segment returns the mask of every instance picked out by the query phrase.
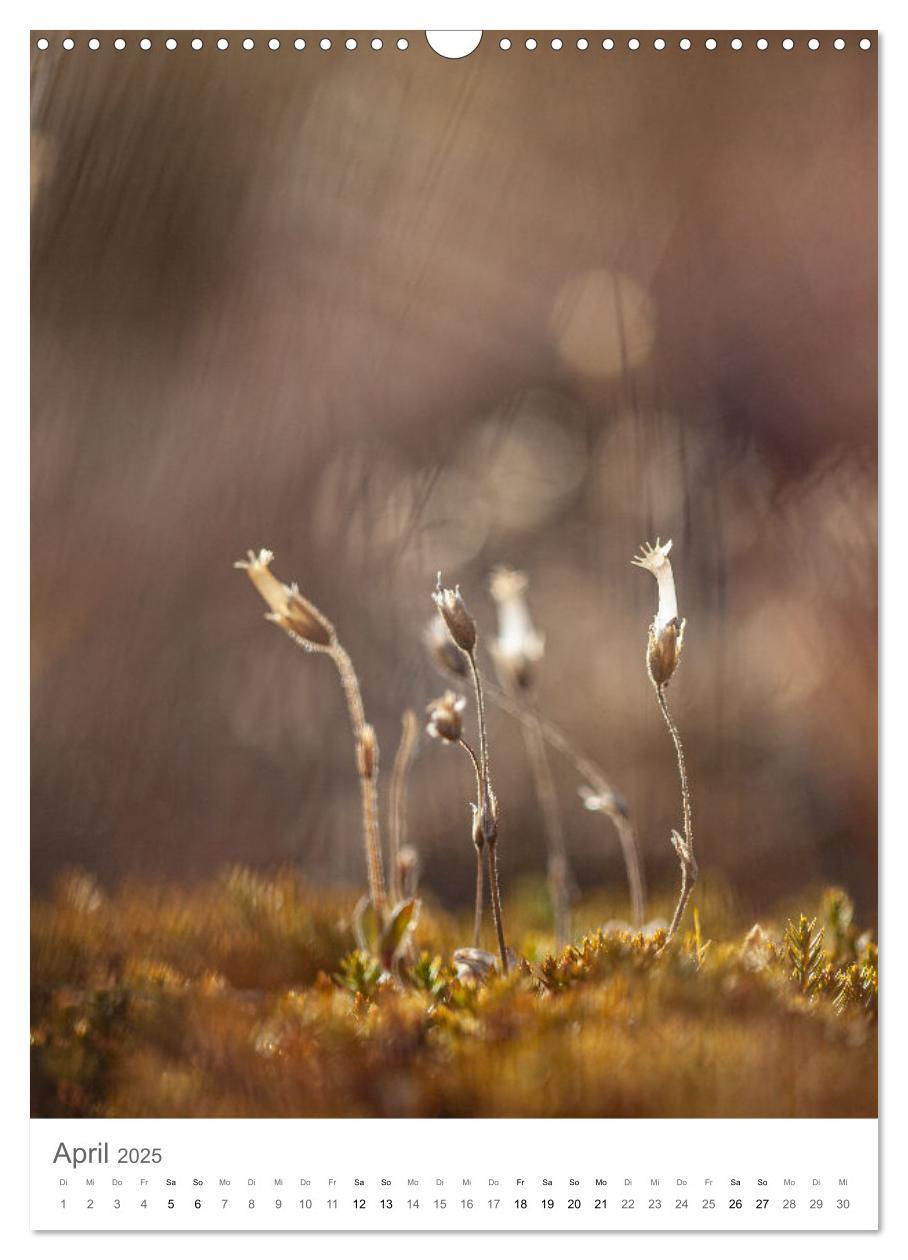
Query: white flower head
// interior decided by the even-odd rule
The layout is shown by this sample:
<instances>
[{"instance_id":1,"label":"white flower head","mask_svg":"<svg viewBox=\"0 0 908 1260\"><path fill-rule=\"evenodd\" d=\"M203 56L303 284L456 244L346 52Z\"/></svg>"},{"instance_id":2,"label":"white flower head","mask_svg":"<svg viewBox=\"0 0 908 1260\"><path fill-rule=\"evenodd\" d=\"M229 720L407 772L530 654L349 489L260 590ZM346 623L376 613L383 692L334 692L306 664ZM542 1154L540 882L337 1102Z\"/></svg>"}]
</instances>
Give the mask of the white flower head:
<instances>
[{"instance_id":1,"label":"white flower head","mask_svg":"<svg viewBox=\"0 0 908 1260\"><path fill-rule=\"evenodd\" d=\"M428 719L426 730L430 737L444 742L457 743L462 737L462 715L466 705L466 699L448 690L443 696L430 702L427 708Z\"/></svg>"},{"instance_id":2,"label":"white flower head","mask_svg":"<svg viewBox=\"0 0 908 1260\"><path fill-rule=\"evenodd\" d=\"M256 553L250 550L245 561L236 561L234 567L245 571L269 609L266 618L281 626L289 635L309 650L317 651L329 648L335 641L335 628L315 606L301 595L295 583L288 586L275 577L270 570L274 554L265 548Z\"/></svg>"},{"instance_id":3,"label":"white flower head","mask_svg":"<svg viewBox=\"0 0 908 1260\"><path fill-rule=\"evenodd\" d=\"M647 542L641 550L641 555L633 559L632 563L651 572L655 576L658 586L658 605L655 617L650 627L646 659L648 672L653 685L660 690L668 684L679 662L683 646L685 622L679 619L674 578L668 555L672 545L671 540L663 545L658 538L654 549Z\"/></svg>"},{"instance_id":4,"label":"white flower head","mask_svg":"<svg viewBox=\"0 0 908 1260\"><path fill-rule=\"evenodd\" d=\"M498 634L491 647L497 664L520 686L530 685L532 668L544 655L545 638L533 625L526 599L528 580L525 573L501 565L493 571L490 582L490 592L496 604L498 617Z\"/></svg>"},{"instance_id":5,"label":"white flower head","mask_svg":"<svg viewBox=\"0 0 908 1260\"><path fill-rule=\"evenodd\" d=\"M672 546L671 539L662 545L657 537L656 546L652 547L648 542L643 545L640 556L634 558L631 563L652 573L657 580L658 588L658 607L654 624L657 634L664 630L669 623L678 619L678 606L672 567L668 556Z\"/></svg>"},{"instance_id":6,"label":"white flower head","mask_svg":"<svg viewBox=\"0 0 908 1260\"><path fill-rule=\"evenodd\" d=\"M436 587L432 597L441 616L456 646L466 653L471 653L476 645L477 635L476 624L465 605L458 585L453 589L442 587L440 571L437 577Z\"/></svg>"}]
</instances>

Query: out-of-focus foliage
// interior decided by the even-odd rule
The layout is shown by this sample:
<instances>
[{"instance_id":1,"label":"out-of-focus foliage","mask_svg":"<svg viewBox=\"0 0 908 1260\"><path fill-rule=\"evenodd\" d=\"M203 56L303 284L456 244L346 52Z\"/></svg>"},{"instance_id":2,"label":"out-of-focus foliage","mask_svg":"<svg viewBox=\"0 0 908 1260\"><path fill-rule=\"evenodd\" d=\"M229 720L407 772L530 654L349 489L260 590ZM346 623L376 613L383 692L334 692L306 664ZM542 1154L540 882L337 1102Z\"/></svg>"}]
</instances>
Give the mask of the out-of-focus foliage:
<instances>
[{"instance_id":1,"label":"out-of-focus foliage","mask_svg":"<svg viewBox=\"0 0 908 1260\"><path fill-rule=\"evenodd\" d=\"M313 883L359 882L362 858L346 716L329 661L307 659L273 626L229 565L249 547L265 547L335 625L356 664L386 773L406 707L421 712L440 684L420 645L437 571L461 586L479 623L483 661L495 621L488 574L501 563L527 571L533 622L545 639L537 706L603 767L632 810L650 887L676 879L677 780L643 663L652 594L628 563L644 538L671 538L687 637L672 702L688 755L701 870L722 871L759 918L805 876L847 887L867 920L876 912L876 767L877 121L873 54L745 56L727 52L618 58L566 46L548 57L504 55L490 36L464 62L447 62L414 37L405 55L319 50L210 54L154 34L151 56L132 40L114 57L35 51L33 66L32 377L32 867L39 896L74 862L112 878L203 878L224 863L299 864ZM408 813L426 885L451 908L472 897L473 873L462 813L471 784L461 759L421 748L414 763ZM545 869L546 851L519 730L491 705L490 737L503 820L499 859L504 884ZM605 820L582 808L571 767L554 764L573 870L585 894L623 879L620 851Z\"/></svg>"},{"instance_id":2,"label":"out-of-focus foliage","mask_svg":"<svg viewBox=\"0 0 908 1260\"><path fill-rule=\"evenodd\" d=\"M87 874L71 873L60 881L54 898L33 907L33 1114L49 1116L875 1116L877 949L869 933L850 931L854 911L845 892L831 889L806 916L788 913L747 931L724 895L701 894L684 932L666 947L661 927L638 934L602 919L603 905L578 906L575 923L599 923L556 956L539 924L531 889L506 906L519 962L509 977L480 984L456 978L450 956L467 937L467 925L424 905L409 953L389 972L354 940L354 896L306 887L290 872L268 878L237 868L197 892L127 887L109 898Z\"/></svg>"}]
</instances>

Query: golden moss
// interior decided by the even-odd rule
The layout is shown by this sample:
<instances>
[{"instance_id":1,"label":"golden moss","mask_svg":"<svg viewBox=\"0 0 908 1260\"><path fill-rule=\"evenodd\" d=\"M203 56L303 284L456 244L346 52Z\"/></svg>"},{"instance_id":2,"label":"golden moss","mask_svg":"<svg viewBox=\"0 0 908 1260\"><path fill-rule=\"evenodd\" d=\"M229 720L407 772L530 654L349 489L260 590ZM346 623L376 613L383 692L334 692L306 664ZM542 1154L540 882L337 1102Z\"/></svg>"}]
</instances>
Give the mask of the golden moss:
<instances>
[{"instance_id":1,"label":"golden moss","mask_svg":"<svg viewBox=\"0 0 908 1260\"><path fill-rule=\"evenodd\" d=\"M63 879L54 898L33 907L33 1114L51 1116L866 1116L876 1114L877 949L870 936L853 928L851 904L839 889L824 895L814 914L746 930L727 906L713 916L708 899L701 900L690 932L666 944L664 930L636 934L617 926L596 929L555 955L519 900L508 908L518 965L483 984L457 978L451 957L468 937L468 925L424 907L409 955L390 976L373 957L354 948L352 896L305 887L292 872L268 878L237 868L198 892L125 888L109 898L83 873ZM593 907L578 907L575 922L593 922ZM712 922L723 928L723 939L709 939Z\"/></svg>"}]
</instances>

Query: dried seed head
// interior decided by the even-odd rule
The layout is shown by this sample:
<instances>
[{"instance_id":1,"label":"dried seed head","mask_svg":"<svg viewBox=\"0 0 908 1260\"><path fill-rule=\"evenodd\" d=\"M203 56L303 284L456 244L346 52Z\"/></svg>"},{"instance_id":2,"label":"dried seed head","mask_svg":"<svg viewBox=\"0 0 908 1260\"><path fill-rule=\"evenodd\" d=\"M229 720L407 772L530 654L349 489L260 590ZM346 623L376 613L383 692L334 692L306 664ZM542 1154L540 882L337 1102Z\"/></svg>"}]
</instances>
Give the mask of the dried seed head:
<instances>
[{"instance_id":1,"label":"dried seed head","mask_svg":"<svg viewBox=\"0 0 908 1260\"><path fill-rule=\"evenodd\" d=\"M525 596L528 586L528 579L524 573L502 566L493 571L490 582L490 590L498 611L498 635L492 645L492 652L503 683L509 683L518 688L528 688L533 682L536 663L542 658L544 650L544 637L533 626Z\"/></svg>"},{"instance_id":2,"label":"dried seed head","mask_svg":"<svg viewBox=\"0 0 908 1260\"><path fill-rule=\"evenodd\" d=\"M309 650L324 650L334 643L336 637L334 627L317 608L302 596L295 584L288 586L278 580L269 570L274 555L265 548L256 553L249 550L247 561L236 561L234 567L245 570L270 610L266 617L280 626Z\"/></svg>"},{"instance_id":3,"label":"dried seed head","mask_svg":"<svg viewBox=\"0 0 908 1260\"><path fill-rule=\"evenodd\" d=\"M683 644L685 622L678 623L676 619L659 632L654 624L650 627L647 651L647 667L651 680L656 687L666 686L672 676L680 660Z\"/></svg>"},{"instance_id":4,"label":"dried seed head","mask_svg":"<svg viewBox=\"0 0 908 1260\"><path fill-rule=\"evenodd\" d=\"M441 615L437 614L432 616L424 631L423 638L427 650L433 662L442 673L453 678L465 678L468 674L469 668L467 658L464 653L454 642Z\"/></svg>"},{"instance_id":5,"label":"dried seed head","mask_svg":"<svg viewBox=\"0 0 908 1260\"><path fill-rule=\"evenodd\" d=\"M426 727L427 732L432 738L455 743L462 738L462 714L465 708L466 700L447 690L443 696L430 702L427 708L428 719Z\"/></svg>"},{"instance_id":6,"label":"dried seed head","mask_svg":"<svg viewBox=\"0 0 908 1260\"><path fill-rule=\"evenodd\" d=\"M682 651L685 621L679 619L674 577L668 554L672 546L671 540L662 545L657 537L655 549L648 542L641 548L641 555L633 559L632 563L651 572L656 578L658 586L658 605L656 615L650 628L647 651L647 667L652 683L658 688L665 686L672 676L679 662Z\"/></svg>"},{"instance_id":7,"label":"dried seed head","mask_svg":"<svg viewBox=\"0 0 908 1260\"><path fill-rule=\"evenodd\" d=\"M454 642L463 652L470 653L474 650L477 639L476 623L468 611L457 586L452 590L441 587L441 574L439 573L433 599L443 619Z\"/></svg>"},{"instance_id":8,"label":"dried seed head","mask_svg":"<svg viewBox=\"0 0 908 1260\"><path fill-rule=\"evenodd\" d=\"M366 723L360 730L356 744L357 769L362 778L371 779L375 776L378 764L378 745L374 729L370 724Z\"/></svg>"}]
</instances>

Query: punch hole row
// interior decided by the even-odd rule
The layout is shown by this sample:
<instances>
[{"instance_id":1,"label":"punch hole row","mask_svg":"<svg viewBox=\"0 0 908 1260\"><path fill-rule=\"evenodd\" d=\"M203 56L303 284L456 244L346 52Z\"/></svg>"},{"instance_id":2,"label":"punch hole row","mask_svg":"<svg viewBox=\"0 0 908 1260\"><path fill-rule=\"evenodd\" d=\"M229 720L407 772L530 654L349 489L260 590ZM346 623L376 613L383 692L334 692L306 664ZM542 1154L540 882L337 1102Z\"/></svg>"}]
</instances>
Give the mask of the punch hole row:
<instances>
[{"instance_id":1,"label":"punch hole row","mask_svg":"<svg viewBox=\"0 0 908 1260\"><path fill-rule=\"evenodd\" d=\"M561 36L542 41L533 35L515 43L510 37L501 37L498 42L501 50L507 51L520 46L531 52L546 46L555 51L561 51L566 45ZM608 52L625 47L631 52L635 52L647 46L649 42L637 37L631 37L624 41L605 36L601 41L601 49ZM574 42L579 51L584 52L596 46L599 41L593 41L583 35ZM699 42L687 37L680 37L676 46L683 51L690 51ZM663 51L671 45L664 37L655 37L650 44L655 51ZM812 52L822 48L822 41L815 36L801 42ZM708 51L714 51L721 45L716 37L708 37L702 40L702 46ZM759 51L766 51L773 45L767 37L759 37L754 42L754 47ZM837 51L844 51L848 42L840 36L826 41ZM778 44L785 51L792 51L798 42L790 37L783 37ZM745 46L745 41L740 37L732 37L727 44L734 51L741 51ZM872 47L872 41L864 36L857 43L859 48L865 51Z\"/></svg>"},{"instance_id":2,"label":"punch hole row","mask_svg":"<svg viewBox=\"0 0 908 1260\"><path fill-rule=\"evenodd\" d=\"M377 36L371 38L336 40L326 37L312 40L311 46L303 37L283 40L276 37L259 40L250 37L231 39L221 37L205 40L198 36L181 41L195 51L200 51L208 45L219 51L226 51L233 47L249 53L259 47L275 52L288 47L300 52L309 47L325 52L338 48L349 51L367 47L377 52L388 46L404 52L410 47L408 38L401 37L387 41ZM530 36L516 42L508 37L499 38L498 45L503 52L522 46L530 53L546 46L557 52L573 43L578 51L585 52L595 47L598 42L583 36L566 41L559 35L545 40ZM601 40L601 50L608 52L624 47L635 53L650 43L635 36L621 42L607 36ZM800 41L810 52L823 48L823 42L817 36ZM849 44L842 36L825 40L835 51L844 51ZM753 46L759 51L766 51L777 44L766 37L758 37ZM662 37L655 37L650 44L654 51L663 51L669 47L669 41ZM683 36L676 45L682 51L690 51L699 42ZM790 37L785 37L777 42L784 51L793 51L799 42ZM172 51L180 47L180 41L171 37L158 42L165 50ZM155 45L148 36L137 40L135 45L142 51L150 51ZM740 37L732 37L727 45L734 51L743 51L746 42ZM102 48L102 40L92 36L83 43L91 52ZM701 44L708 51L716 51L720 42L714 37L706 37ZM123 51L129 45L125 38L117 37L110 42L115 51ZM60 43L64 51L73 51L78 45L72 37L64 37ZM47 51L52 44L47 37L38 37L35 47L40 51ZM869 51L873 45L870 38L864 37L856 42L860 50Z\"/></svg>"},{"instance_id":3,"label":"punch hole row","mask_svg":"<svg viewBox=\"0 0 908 1260\"><path fill-rule=\"evenodd\" d=\"M270 51L279 51L282 47L302 51L310 46L325 52L338 47L350 51L366 46L377 52L387 46L405 52L411 44L405 36L387 42L378 36L361 40L351 37L341 40L336 40L326 37L308 43L306 39L301 37L283 40L276 37L258 40L251 37L229 39L224 36L205 40L200 37L185 38L181 41L173 37L158 41L158 45L168 51L176 50L182 44L197 52L208 46L224 52L233 47L248 52L257 48L264 48ZM144 52L154 48L154 42L146 36L137 40L134 45ZM121 36L111 40L111 46L118 52L127 48L129 42ZM95 36L83 41L89 50L98 51L103 43ZM47 51L51 45L49 38L41 37L36 40L36 48L40 51ZM60 42L64 51L72 51L77 45L73 38L67 37Z\"/></svg>"}]
</instances>

